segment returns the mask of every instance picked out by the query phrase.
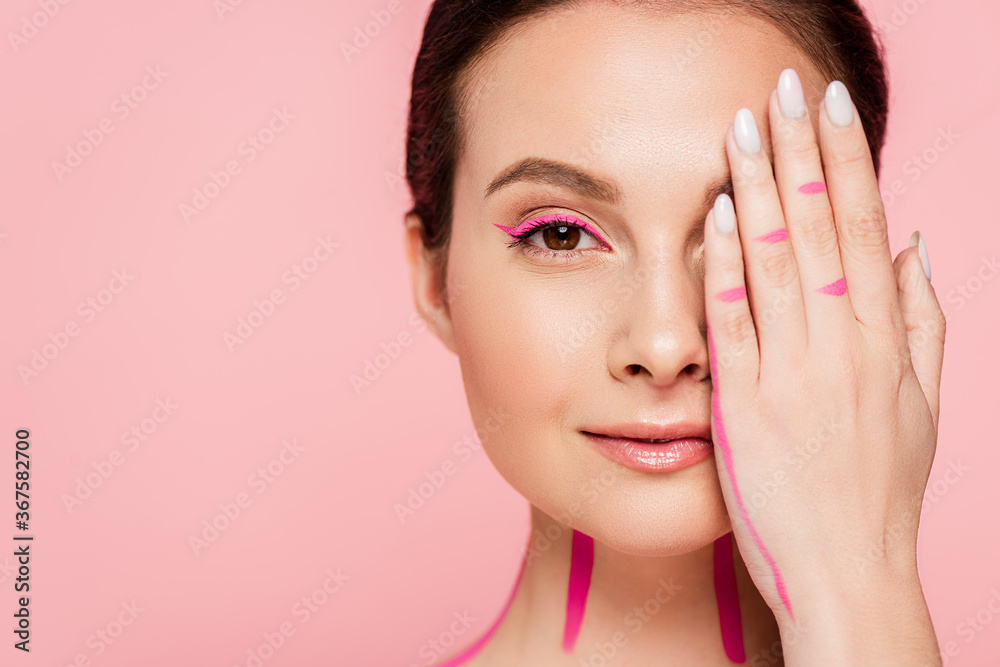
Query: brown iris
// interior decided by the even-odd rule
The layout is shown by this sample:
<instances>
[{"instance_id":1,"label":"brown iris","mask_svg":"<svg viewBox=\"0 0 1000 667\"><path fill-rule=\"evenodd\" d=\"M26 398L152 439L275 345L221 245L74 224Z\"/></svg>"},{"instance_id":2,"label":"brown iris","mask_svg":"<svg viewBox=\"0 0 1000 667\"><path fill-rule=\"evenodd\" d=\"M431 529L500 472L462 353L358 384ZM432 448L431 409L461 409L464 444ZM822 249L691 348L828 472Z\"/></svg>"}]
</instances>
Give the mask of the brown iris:
<instances>
[{"instance_id":1,"label":"brown iris","mask_svg":"<svg viewBox=\"0 0 1000 667\"><path fill-rule=\"evenodd\" d=\"M580 237L580 228L575 226L552 226L541 231L545 246L550 249L555 250L571 250L578 244Z\"/></svg>"}]
</instances>

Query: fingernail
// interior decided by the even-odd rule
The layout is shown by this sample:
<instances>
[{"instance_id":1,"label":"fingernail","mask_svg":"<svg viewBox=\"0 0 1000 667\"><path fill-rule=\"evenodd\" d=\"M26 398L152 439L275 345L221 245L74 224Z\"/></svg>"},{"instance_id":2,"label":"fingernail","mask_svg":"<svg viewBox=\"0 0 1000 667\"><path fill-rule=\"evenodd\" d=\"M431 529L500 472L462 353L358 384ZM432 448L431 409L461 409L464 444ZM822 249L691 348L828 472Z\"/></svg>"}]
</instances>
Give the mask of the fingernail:
<instances>
[{"instance_id":1,"label":"fingernail","mask_svg":"<svg viewBox=\"0 0 1000 667\"><path fill-rule=\"evenodd\" d=\"M798 119L805 116L807 109L800 80L795 70L790 68L783 70L779 77L777 89L778 91L779 105L783 114L789 118Z\"/></svg>"},{"instance_id":2,"label":"fingernail","mask_svg":"<svg viewBox=\"0 0 1000 667\"><path fill-rule=\"evenodd\" d=\"M723 235L729 235L734 231L736 223L734 205L728 194L723 193L717 196L713 209L713 215L717 231Z\"/></svg>"},{"instance_id":3,"label":"fingernail","mask_svg":"<svg viewBox=\"0 0 1000 667\"><path fill-rule=\"evenodd\" d=\"M832 123L840 127L846 127L850 125L854 116L853 110L849 93L845 85L839 81L832 81L828 86L825 96L825 105L828 116Z\"/></svg>"},{"instance_id":4,"label":"fingernail","mask_svg":"<svg viewBox=\"0 0 1000 667\"><path fill-rule=\"evenodd\" d=\"M760 150L761 146L760 136L752 112L746 108L741 108L736 115L734 123L734 132L737 143L741 150L749 154L755 154Z\"/></svg>"},{"instance_id":5,"label":"fingernail","mask_svg":"<svg viewBox=\"0 0 1000 667\"><path fill-rule=\"evenodd\" d=\"M928 254L925 242L923 236L919 231L915 231L911 236L909 242L909 247L918 246L918 252L926 276L929 281L931 278L931 268Z\"/></svg>"}]
</instances>

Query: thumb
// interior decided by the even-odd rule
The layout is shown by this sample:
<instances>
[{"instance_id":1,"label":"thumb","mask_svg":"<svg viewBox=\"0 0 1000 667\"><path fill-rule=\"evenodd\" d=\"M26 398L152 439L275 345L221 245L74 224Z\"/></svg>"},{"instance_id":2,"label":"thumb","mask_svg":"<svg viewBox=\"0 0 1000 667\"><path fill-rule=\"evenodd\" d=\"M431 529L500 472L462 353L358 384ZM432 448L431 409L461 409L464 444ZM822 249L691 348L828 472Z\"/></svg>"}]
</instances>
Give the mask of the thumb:
<instances>
[{"instance_id":1,"label":"thumb","mask_svg":"<svg viewBox=\"0 0 1000 667\"><path fill-rule=\"evenodd\" d=\"M920 232L914 232L910 239L910 246L898 255L893 264L897 285L900 306L906 330L911 362L932 414L936 429L939 412L939 395L946 325L946 320L930 280L930 263L924 238Z\"/></svg>"}]
</instances>

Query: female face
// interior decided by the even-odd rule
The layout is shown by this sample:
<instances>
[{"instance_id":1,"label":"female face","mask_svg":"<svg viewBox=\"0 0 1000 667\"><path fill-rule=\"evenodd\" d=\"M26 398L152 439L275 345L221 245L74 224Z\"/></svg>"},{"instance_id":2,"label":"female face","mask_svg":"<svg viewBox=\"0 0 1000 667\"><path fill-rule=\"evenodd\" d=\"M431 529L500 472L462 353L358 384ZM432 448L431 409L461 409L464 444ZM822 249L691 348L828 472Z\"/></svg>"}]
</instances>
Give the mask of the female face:
<instances>
[{"instance_id":1,"label":"female face","mask_svg":"<svg viewBox=\"0 0 1000 667\"><path fill-rule=\"evenodd\" d=\"M462 118L465 144L455 175L453 230L448 259L449 327L438 332L459 357L472 417L481 428L493 414L508 415L484 444L491 460L507 481L542 511L618 550L631 554L666 555L698 549L731 529L710 449L682 448L680 461L668 457L665 471L649 462L665 447L651 445L622 458L608 440L587 434L612 434L652 425L646 436L698 435L710 440L711 383L704 314L702 237L705 217L718 192L731 191L723 139L739 107L752 109L770 153L766 105L782 69L792 67L800 74L810 108L815 112L826 84L814 65L774 26L757 18L709 13L642 12L605 3L588 3L530 19L513 31L468 72ZM533 232L513 249L508 229L555 215L566 228Z\"/></svg>"}]
</instances>

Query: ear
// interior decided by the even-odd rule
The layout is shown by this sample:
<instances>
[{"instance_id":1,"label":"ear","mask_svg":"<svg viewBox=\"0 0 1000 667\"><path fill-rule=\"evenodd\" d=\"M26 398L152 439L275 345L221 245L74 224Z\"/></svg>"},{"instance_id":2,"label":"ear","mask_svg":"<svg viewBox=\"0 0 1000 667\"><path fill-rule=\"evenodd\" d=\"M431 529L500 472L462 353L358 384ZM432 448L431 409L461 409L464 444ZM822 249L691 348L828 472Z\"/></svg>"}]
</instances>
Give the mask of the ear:
<instances>
[{"instance_id":1,"label":"ear","mask_svg":"<svg viewBox=\"0 0 1000 667\"><path fill-rule=\"evenodd\" d=\"M423 243L421 233L423 226L421 219L415 214L409 212L405 219L405 249L411 272L411 278L415 302L418 311L429 327L448 349L457 354L453 333L452 322L448 308L441 293L442 282L441 277L441 263L437 261L426 252Z\"/></svg>"}]
</instances>

